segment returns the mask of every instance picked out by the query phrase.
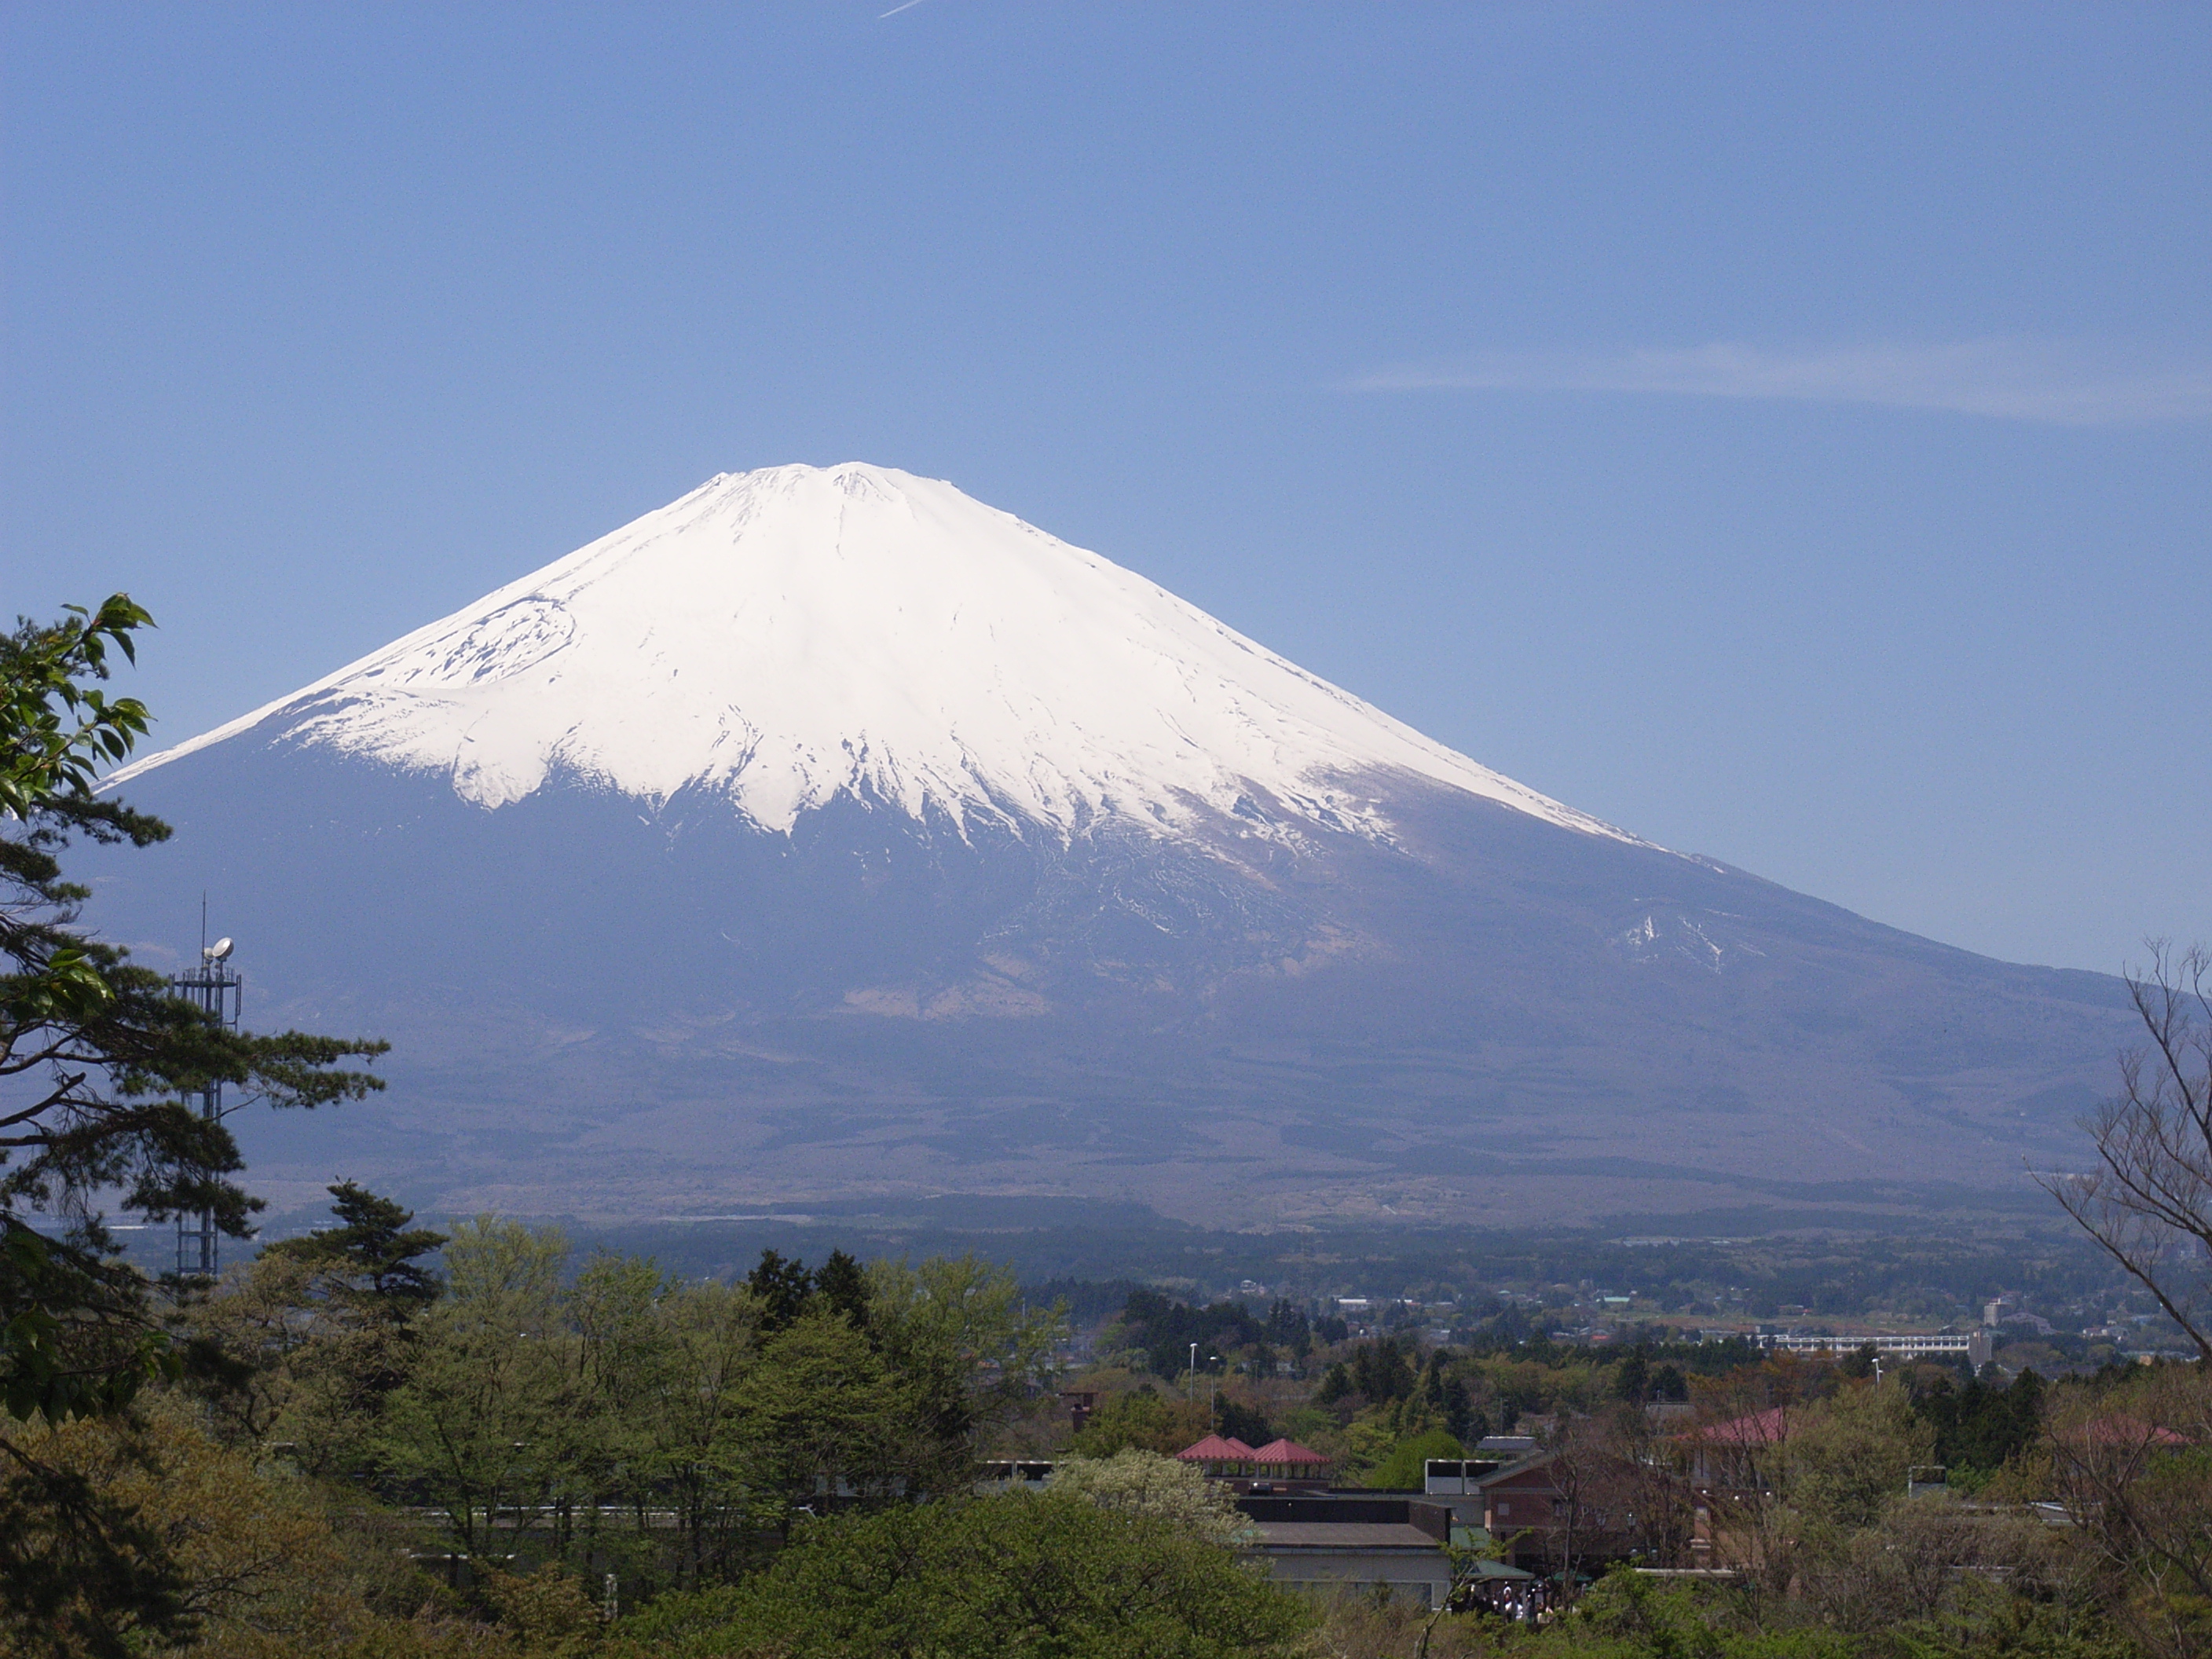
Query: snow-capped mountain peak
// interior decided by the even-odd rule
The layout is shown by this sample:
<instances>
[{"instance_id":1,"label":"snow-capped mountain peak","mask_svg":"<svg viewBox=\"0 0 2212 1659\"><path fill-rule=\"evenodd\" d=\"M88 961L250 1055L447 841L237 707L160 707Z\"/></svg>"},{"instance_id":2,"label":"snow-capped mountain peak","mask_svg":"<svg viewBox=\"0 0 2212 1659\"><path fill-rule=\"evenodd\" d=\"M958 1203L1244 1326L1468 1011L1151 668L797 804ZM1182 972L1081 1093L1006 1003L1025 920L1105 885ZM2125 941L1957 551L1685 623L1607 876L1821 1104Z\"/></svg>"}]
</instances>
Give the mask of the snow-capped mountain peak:
<instances>
[{"instance_id":1,"label":"snow-capped mountain peak","mask_svg":"<svg viewBox=\"0 0 2212 1659\"><path fill-rule=\"evenodd\" d=\"M1260 646L1151 582L971 499L948 483L858 463L729 474L278 702L116 775L118 783L207 745L237 738L306 744L448 776L457 794L489 810L526 798L559 774L650 801L695 787L724 793L745 819L777 831L842 793L959 821L1026 821L1064 836L1106 819L1171 834L1201 811L1231 811L1257 788L1292 815L1378 834L1385 828L1369 776L1407 773L1582 832L1633 839L1477 764Z\"/></svg>"}]
</instances>

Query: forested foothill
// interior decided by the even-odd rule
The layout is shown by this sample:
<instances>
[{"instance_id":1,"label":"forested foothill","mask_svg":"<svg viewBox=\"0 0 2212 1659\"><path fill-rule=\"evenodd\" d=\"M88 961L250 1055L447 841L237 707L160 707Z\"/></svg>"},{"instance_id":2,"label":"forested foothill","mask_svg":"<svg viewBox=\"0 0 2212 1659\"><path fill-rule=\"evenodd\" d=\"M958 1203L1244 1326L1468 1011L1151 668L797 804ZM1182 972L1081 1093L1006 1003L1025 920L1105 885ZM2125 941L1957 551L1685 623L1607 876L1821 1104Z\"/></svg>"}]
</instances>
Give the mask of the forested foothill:
<instances>
[{"instance_id":1,"label":"forested foothill","mask_svg":"<svg viewBox=\"0 0 2212 1659\"><path fill-rule=\"evenodd\" d=\"M2192 1068L2136 1069L2101 1127L2105 1172L2057 1194L2121 1276L2053 1249L1964 1280L1936 1267L1984 1247L1790 1241L1177 1237L1183 1271L1096 1283L1064 1255L1043 1273L1002 1252L767 1248L710 1269L494 1215L427 1224L386 1195L341 1181L325 1213L209 1279L134 1268L101 1217L202 1215L242 1243L257 1212L228 1128L194 1109L216 1082L257 1107L336 1107L374 1088L375 1038L236 1032L76 925L82 893L61 872L73 839L150 843L167 831L93 788L146 728L145 711L100 685L149 618L120 597L0 639L0 1655L392 1659L1049 1656L1528 1655L2178 1659L2212 1649L2212 1401L2197 1257L2165 1258L2144 1242L2174 1194L2206 1218L2184 1132L2212 1101ZM1507 1520L1477 1504L1437 1539L1457 1583L1431 1609L1350 1585L1328 1599L1276 1586L1235 1442L1290 1441L1353 1495L1419 1491L1433 1458L1525 1480L1541 1503ZM1966 1322L1978 1311L2008 1340L1986 1367L1764 1352L1745 1334L1766 1319ZM2148 1299L2198 1351L2189 1361L2134 1358ZM2196 1054L2188 1006L2147 997L2172 1053ZM1220 1435L1206 1464L1177 1454Z\"/></svg>"}]
</instances>

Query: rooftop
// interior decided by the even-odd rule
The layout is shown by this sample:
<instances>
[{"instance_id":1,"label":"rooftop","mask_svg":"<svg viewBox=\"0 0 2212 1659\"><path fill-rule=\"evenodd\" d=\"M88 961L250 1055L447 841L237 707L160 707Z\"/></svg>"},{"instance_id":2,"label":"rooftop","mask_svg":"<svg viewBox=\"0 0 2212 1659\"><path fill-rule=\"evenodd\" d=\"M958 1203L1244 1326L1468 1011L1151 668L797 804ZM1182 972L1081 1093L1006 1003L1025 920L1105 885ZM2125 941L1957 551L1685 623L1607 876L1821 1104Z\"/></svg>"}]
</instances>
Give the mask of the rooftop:
<instances>
[{"instance_id":1,"label":"rooftop","mask_svg":"<svg viewBox=\"0 0 2212 1659\"><path fill-rule=\"evenodd\" d=\"M1326 1456L1288 1438L1279 1438L1249 1454L1251 1462L1262 1465L1288 1465L1325 1466L1332 1461Z\"/></svg>"},{"instance_id":2,"label":"rooftop","mask_svg":"<svg viewBox=\"0 0 2212 1659\"><path fill-rule=\"evenodd\" d=\"M1419 1528L1406 1522L1253 1522L1261 1546L1269 1549L1378 1549L1437 1551L1440 1541Z\"/></svg>"},{"instance_id":3,"label":"rooftop","mask_svg":"<svg viewBox=\"0 0 2212 1659\"><path fill-rule=\"evenodd\" d=\"M1240 1440L1215 1434L1209 1435L1176 1455L1179 1461L1206 1462L1254 1461L1257 1455L1253 1449Z\"/></svg>"}]
</instances>

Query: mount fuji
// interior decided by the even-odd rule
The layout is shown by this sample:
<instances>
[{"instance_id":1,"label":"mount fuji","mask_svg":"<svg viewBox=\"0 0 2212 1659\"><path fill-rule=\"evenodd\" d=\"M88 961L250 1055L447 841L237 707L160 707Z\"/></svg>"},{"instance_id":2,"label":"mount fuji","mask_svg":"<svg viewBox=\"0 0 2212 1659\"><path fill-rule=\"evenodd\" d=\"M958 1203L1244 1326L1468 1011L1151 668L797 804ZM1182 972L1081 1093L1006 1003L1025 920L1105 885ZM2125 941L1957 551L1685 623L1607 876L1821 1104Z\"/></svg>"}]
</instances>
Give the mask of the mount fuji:
<instances>
[{"instance_id":1,"label":"mount fuji","mask_svg":"<svg viewBox=\"0 0 2212 1659\"><path fill-rule=\"evenodd\" d=\"M2062 1160L2126 1030L2116 981L2000 963L1887 928L1706 859L1663 849L1498 775L1278 656L1150 582L933 480L849 463L728 475L276 702L114 774L108 785L179 832L153 852L90 855L94 922L151 965L173 958L203 889L253 977L252 1018L392 1036L391 1092L340 1115L243 1121L255 1178L281 1205L351 1175L443 1211L476 1206L608 1218L948 1192L1144 1200L1172 1214L1249 1224L1382 1214L1498 1220L1749 1211L1796 1218L2004 1207L2021 1199L2021 1161Z\"/></svg>"}]
</instances>

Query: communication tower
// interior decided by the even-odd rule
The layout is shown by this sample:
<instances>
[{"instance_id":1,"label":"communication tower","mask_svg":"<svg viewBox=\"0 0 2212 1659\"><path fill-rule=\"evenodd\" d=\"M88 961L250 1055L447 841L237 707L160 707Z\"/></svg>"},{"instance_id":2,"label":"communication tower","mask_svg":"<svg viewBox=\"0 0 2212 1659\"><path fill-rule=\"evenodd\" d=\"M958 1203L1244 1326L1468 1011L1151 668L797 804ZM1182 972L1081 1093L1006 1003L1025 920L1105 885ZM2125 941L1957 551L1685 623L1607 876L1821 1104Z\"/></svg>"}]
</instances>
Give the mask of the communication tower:
<instances>
[{"instance_id":1,"label":"communication tower","mask_svg":"<svg viewBox=\"0 0 2212 1659\"><path fill-rule=\"evenodd\" d=\"M173 990L234 1030L238 1024L242 1004L242 977L229 965L234 941L225 936L211 945L205 943L204 913L198 970L172 980ZM177 1271L179 1275L216 1276L219 1267L218 1235L212 1210L192 1215L180 1213L177 1218ZM211 1078L201 1091L200 1109L204 1117L213 1122L222 1117L222 1080Z\"/></svg>"}]
</instances>

